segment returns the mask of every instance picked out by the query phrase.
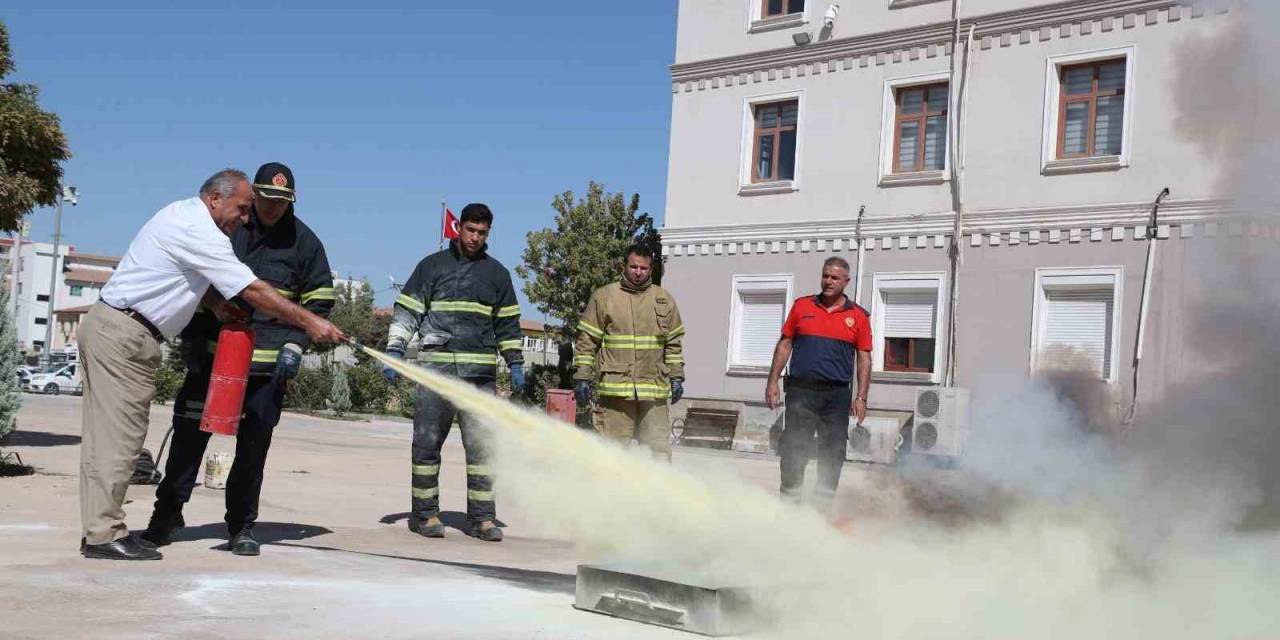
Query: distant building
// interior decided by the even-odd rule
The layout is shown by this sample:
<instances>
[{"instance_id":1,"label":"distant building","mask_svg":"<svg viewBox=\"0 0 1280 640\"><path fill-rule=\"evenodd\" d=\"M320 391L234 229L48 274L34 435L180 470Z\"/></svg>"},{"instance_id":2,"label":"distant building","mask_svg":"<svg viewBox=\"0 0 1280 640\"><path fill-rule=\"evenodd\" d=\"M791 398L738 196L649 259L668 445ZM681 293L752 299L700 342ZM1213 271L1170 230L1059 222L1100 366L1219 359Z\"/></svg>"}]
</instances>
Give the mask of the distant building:
<instances>
[{"instance_id":1,"label":"distant building","mask_svg":"<svg viewBox=\"0 0 1280 640\"><path fill-rule=\"evenodd\" d=\"M0 259L3 263L4 284L14 293L12 303L17 306L14 315L19 348L28 353L43 352L46 329L50 321L55 322L52 350L56 352L74 343L75 330L80 318L99 297L101 290L120 261L119 257L77 252L73 246L59 246L59 276L56 280L54 290L50 292L50 275L54 265L52 244L22 241L19 250L14 252L14 239L3 237L0 241ZM50 319L49 304L51 295L53 299L54 317Z\"/></svg>"},{"instance_id":2,"label":"distant building","mask_svg":"<svg viewBox=\"0 0 1280 640\"><path fill-rule=\"evenodd\" d=\"M559 360L558 345L553 336L549 336L544 323L539 321L521 318L520 323L523 335L522 344L522 349L526 366L541 365L557 365Z\"/></svg>"}]
</instances>

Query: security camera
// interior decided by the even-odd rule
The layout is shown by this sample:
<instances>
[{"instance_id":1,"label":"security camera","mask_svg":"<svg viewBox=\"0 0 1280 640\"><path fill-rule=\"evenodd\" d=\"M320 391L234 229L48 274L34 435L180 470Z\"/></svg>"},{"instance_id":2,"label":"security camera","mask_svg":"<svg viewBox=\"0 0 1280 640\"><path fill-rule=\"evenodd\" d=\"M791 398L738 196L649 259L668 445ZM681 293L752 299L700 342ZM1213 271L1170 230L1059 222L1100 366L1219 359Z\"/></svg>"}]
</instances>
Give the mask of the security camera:
<instances>
[{"instance_id":1,"label":"security camera","mask_svg":"<svg viewBox=\"0 0 1280 640\"><path fill-rule=\"evenodd\" d=\"M831 4L828 8L824 15L823 22L825 28L832 28L838 16L840 9L839 4Z\"/></svg>"}]
</instances>

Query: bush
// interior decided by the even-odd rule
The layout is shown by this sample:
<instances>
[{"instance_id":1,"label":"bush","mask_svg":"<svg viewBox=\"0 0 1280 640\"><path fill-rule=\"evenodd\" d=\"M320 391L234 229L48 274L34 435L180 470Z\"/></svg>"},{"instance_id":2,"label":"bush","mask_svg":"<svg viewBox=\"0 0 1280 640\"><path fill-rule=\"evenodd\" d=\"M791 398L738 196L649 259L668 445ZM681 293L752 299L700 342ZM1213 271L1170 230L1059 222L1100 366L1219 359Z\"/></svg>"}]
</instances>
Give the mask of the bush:
<instances>
[{"instance_id":1,"label":"bush","mask_svg":"<svg viewBox=\"0 0 1280 640\"><path fill-rule=\"evenodd\" d=\"M350 391L352 410L357 412L378 414L387 412L388 403L394 393L391 384L385 379L376 363L366 359L366 361L356 366L347 368L346 373Z\"/></svg>"},{"instance_id":2,"label":"bush","mask_svg":"<svg viewBox=\"0 0 1280 640\"><path fill-rule=\"evenodd\" d=\"M165 404L173 400L183 384L186 373L186 367L180 354L179 344L177 340L168 342L165 355L161 366L154 372L155 394L152 401L156 404Z\"/></svg>"},{"instance_id":3,"label":"bush","mask_svg":"<svg viewBox=\"0 0 1280 640\"><path fill-rule=\"evenodd\" d=\"M344 415L350 410L352 405L350 389L346 373L347 367L343 366L336 366L332 376L332 384L329 396L329 405L336 415L340 417Z\"/></svg>"},{"instance_id":4,"label":"bush","mask_svg":"<svg viewBox=\"0 0 1280 640\"><path fill-rule=\"evenodd\" d=\"M284 399L284 408L305 411L317 411L325 408L332 386L332 369L328 366L314 368L304 367L294 379L289 382Z\"/></svg>"}]
</instances>

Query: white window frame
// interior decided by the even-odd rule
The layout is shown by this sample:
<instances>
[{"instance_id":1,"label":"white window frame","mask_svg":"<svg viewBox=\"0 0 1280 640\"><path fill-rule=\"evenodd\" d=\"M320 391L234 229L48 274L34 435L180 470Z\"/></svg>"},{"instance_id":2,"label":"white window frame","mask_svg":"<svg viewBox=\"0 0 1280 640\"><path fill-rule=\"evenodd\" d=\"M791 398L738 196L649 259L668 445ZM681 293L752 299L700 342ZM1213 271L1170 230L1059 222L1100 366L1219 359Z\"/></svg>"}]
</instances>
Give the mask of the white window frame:
<instances>
[{"instance_id":1,"label":"white window frame","mask_svg":"<svg viewBox=\"0 0 1280 640\"><path fill-rule=\"evenodd\" d=\"M943 329L946 325L946 300L947 292L945 271L920 271L916 272L882 272L873 274L871 307L871 321L873 342L872 359L872 369L873 379L890 380L903 380L936 383L941 383L941 375L944 368L945 340ZM884 315L883 292L896 290L936 288L934 332L935 347L933 372L905 372L884 370Z\"/></svg>"},{"instance_id":2,"label":"white window frame","mask_svg":"<svg viewBox=\"0 0 1280 640\"><path fill-rule=\"evenodd\" d=\"M1132 153L1132 137L1134 105L1136 98L1136 45L1049 56L1046 61L1045 99L1042 138L1042 175L1053 175L1122 169L1129 167ZM1125 93L1121 154L1117 156L1098 156L1083 158L1057 159L1060 96L1061 90L1060 71L1063 67L1123 58L1126 64Z\"/></svg>"},{"instance_id":3,"label":"white window frame","mask_svg":"<svg viewBox=\"0 0 1280 640\"><path fill-rule=\"evenodd\" d=\"M933 3L943 1L941 0L888 0L888 9L897 9Z\"/></svg>"},{"instance_id":4,"label":"white window frame","mask_svg":"<svg viewBox=\"0 0 1280 640\"><path fill-rule=\"evenodd\" d=\"M745 0L748 4L747 14L748 18L746 29L748 33L758 33L808 25L810 12L812 8L813 0L807 0L803 12L766 18L763 14L763 0Z\"/></svg>"},{"instance_id":5,"label":"white window frame","mask_svg":"<svg viewBox=\"0 0 1280 640\"><path fill-rule=\"evenodd\" d=\"M729 318L730 323L726 354L726 373L731 375L768 376L770 365L761 365L737 361L737 349L741 335L740 319L742 315L741 291L784 291L784 311L783 324L794 298L794 274L736 274L732 276L730 293Z\"/></svg>"},{"instance_id":6,"label":"white window frame","mask_svg":"<svg viewBox=\"0 0 1280 640\"><path fill-rule=\"evenodd\" d=\"M886 80L884 86L879 174L878 186L883 187L942 184L950 180L951 108L951 101L954 97L951 92L949 71L900 77ZM947 134L944 149L944 166L942 170L902 173L894 173L894 140L896 127L897 105L897 90L909 87L935 84L946 81L949 87Z\"/></svg>"},{"instance_id":7,"label":"white window frame","mask_svg":"<svg viewBox=\"0 0 1280 640\"><path fill-rule=\"evenodd\" d=\"M806 127L804 121L805 109L803 89L792 91L747 97L743 101L742 115L743 119L740 143L739 196L747 196L789 193L799 190L802 171L803 147ZM755 107L759 104L797 100L796 144L794 176L792 180L779 180L757 183L752 183L752 170L754 161L755 117Z\"/></svg>"},{"instance_id":8,"label":"white window frame","mask_svg":"<svg viewBox=\"0 0 1280 640\"><path fill-rule=\"evenodd\" d=\"M1122 325L1122 309L1124 270L1123 266L1093 266L1087 267L1052 268L1037 268L1034 279L1030 361L1030 370L1032 375L1039 373L1039 360L1042 343L1042 334L1045 327L1044 315L1047 311L1046 296L1047 287L1090 289L1108 285L1112 286L1112 322L1110 343L1107 347L1110 354L1108 371L1104 372L1103 381L1113 385L1118 382L1120 354L1119 350Z\"/></svg>"}]
</instances>

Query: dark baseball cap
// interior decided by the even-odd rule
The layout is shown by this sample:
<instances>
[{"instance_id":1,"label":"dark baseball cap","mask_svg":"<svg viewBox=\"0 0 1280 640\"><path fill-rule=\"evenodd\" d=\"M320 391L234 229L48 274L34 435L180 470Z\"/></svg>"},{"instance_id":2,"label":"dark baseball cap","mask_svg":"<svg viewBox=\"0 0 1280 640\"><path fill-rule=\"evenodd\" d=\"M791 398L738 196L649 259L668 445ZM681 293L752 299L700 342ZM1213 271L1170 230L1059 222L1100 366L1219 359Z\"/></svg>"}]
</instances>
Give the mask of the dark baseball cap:
<instances>
[{"instance_id":1,"label":"dark baseball cap","mask_svg":"<svg viewBox=\"0 0 1280 640\"><path fill-rule=\"evenodd\" d=\"M264 198L283 199L292 202L296 201L296 186L292 172L285 164L272 162L261 166L256 173L253 182L253 189L256 194Z\"/></svg>"}]
</instances>

